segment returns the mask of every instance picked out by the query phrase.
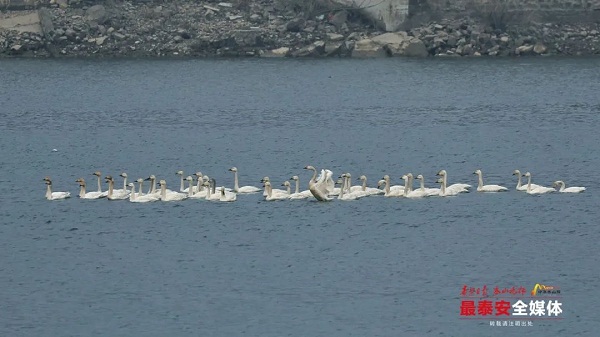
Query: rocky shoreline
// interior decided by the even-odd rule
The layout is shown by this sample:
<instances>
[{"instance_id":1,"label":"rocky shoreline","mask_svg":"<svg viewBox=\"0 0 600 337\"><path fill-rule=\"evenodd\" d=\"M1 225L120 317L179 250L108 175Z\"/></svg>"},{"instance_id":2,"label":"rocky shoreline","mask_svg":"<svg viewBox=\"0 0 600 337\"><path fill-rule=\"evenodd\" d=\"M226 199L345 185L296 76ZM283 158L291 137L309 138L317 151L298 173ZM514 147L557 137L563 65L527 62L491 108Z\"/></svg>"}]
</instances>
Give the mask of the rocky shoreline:
<instances>
[{"instance_id":1,"label":"rocky shoreline","mask_svg":"<svg viewBox=\"0 0 600 337\"><path fill-rule=\"evenodd\" d=\"M330 11L310 17L269 0L241 1L235 3L206 1L190 2L181 0L167 3L125 2L88 6L52 0L47 6L29 12L38 13L40 30L23 31L0 28L0 56L9 57L261 57L351 57L358 58L396 56L426 57L431 56L512 56L535 55L600 55L600 27L599 23L579 24L531 23L526 26L510 26L504 30L499 30L469 18L432 22L404 31L388 33L379 30L347 10ZM5 18L16 13L2 13Z\"/></svg>"}]
</instances>

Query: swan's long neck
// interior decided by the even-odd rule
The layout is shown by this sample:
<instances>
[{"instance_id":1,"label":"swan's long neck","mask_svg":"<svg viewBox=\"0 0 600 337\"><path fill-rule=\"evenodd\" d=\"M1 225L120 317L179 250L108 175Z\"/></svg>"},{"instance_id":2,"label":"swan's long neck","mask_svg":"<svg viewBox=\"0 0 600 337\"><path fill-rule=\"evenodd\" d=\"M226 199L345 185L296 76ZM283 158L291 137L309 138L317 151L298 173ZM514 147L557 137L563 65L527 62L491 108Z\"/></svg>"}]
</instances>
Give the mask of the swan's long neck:
<instances>
[{"instance_id":1,"label":"swan's long neck","mask_svg":"<svg viewBox=\"0 0 600 337\"><path fill-rule=\"evenodd\" d=\"M272 197L272 188L270 184L267 184L265 187L267 194L267 195L269 198Z\"/></svg>"},{"instance_id":2,"label":"swan's long neck","mask_svg":"<svg viewBox=\"0 0 600 337\"><path fill-rule=\"evenodd\" d=\"M483 188L481 187L485 184L483 184L483 180L482 173L478 173L478 188Z\"/></svg>"},{"instance_id":3,"label":"swan's long neck","mask_svg":"<svg viewBox=\"0 0 600 337\"><path fill-rule=\"evenodd\" d=\"M362 182L362 190L363 192L366 191L367 183L367 181L366 177L365 177Z\"/></svg>"},{"instance_id":4,"label":"swan's long neck","mask_svg":"<svg viewBox=\"0 0 600 337\"><path fill-rule=\"evenodd\" d=\"M421 191L424 191L425 189L424 182L424 178L421 178L420 181L420 187Z\"/></svg>"},{"instance_id":5,"label":"swan's long neck","mask_svg":"<svg viewBox=\"0 0 600 337\"><path fill-rule=\"evenodd\" d=\"M346 187L347 183L347 177L345 177L342 181L342 186L341 184L340 192L338 196L338 199L341 199L344 195L344 191Z\"/></svg>"},{"instance_id":6,"label":"swan's long neck","mask_svg":"<svg viewBox=\"0 0 600 337\"><path fill-rule=\"evenodd\" d=\"M404 187L404 196L407 196L409 192L410 192L409 187L410 178L408 177L406 177Z\"/></svg>"},{"instance_id":7,"label":"swan's long neck","mask_svg":"<svg viewBox=\"0 0 600 337\"><path fill-rule=\"evenodd\" d=\"M98 192L102 192L101 177L99 176L97 176Z\"/></svg>"},{"instance_id":8,"label":"swan's long neck","mask_svg":"<svg viewBox=\"0 0 600 337\"><path fill-rule=\"evenodd\" d=\"M529 175L528 178L527 188L527 192L530 192L531 190L531 175Z\"/></svg>"},{"instance_id":9,"label":"swan's long neck","mask_svg":"<svg viewBox=\"0 0 600 337\"><path fill-rule=\"evenodd\" d=\"M299 187L299 179L296 179L295 182L295 193L299 193L300 192Z\"/></svg>"},{"instance_id":10,"label":"swan's long neck","mask_svg":"<svg viewBox=\"0 0 600 337\"><path fill-rule=\"evenodd\" d=\"M143 181L140 181L139 183L138 192L139 190L138 196L143 196Z\"/></svg>"},{"instance_id":11,"label":"swan's long neck","mask_svg":"<svg viewBox=\"0 0 600 337\"><path fill-rule=\"evenodd\" d=\"M309 182L309 186L310 186L316 183L317 172L316 168L313 167L311 170L313 170L313 176L311 178Z\"/></svg>"},{"instance_id":12,"label":"swan's long neck","mask_svg":"<svg viewBox=\"0 0 600 337\"><path fill-rule=\"evenodd\" d=\"M84 184L81 184L80 186L80 190L79 195L80 197L84 197L86 193L86 189Z\"/></svg>"},{"instance_id":13,"label":"swan's long neck","mask_svg":"<svg viewBox=\"0 0 600 337\"><path fill-rule=\"evenodd\" d=\"M446 193L446 185L444 181L443 179L440 187L440 195L444 196Z\"/></svg>"},{"instance_id":14,"label":"swan's long neck","mask_svg":"<svg viewBox=\"0 0 600 337\"><path fill-rule=\"evenodd\" d=\"M384 191L385 189L385 195L389 195L390 191L390 183L389 179L385 179L385 186Z\"/></svg>"},{"instance_id":15,"label":"swan's long neck","mask_svg":"<svg viewBox=\"0 0 600 337\"><path fill-rule=\"evenodd\" d=\"M51 199L52 194L51 185L52 184L47 184L46 197L47 199Z\"/></svg>"},{"instance_id":16,"label":"swan's long neck","mask_svg":"<svg viewBox=\"0 0 600 337\"><path fill-rule=\"evenodd\" d=\"M566 187L564 182L559 182L559 191L561 192L565 190L565 186Z\"/></svg>"},{"instance_id":17,"label":"swan's long neck","mask_svg":"<svg viewBox=\"0 0 600 337\"><path fill-rule=\"evenodd\" d=\"M184 191L185 189L184 184L184 180L183 175L180 175L180 191Z\"/></svg>"},{"instance_id":18,"label":"swan's long neck","mask_svg":"<svg viewBox=\"0 0 600 337\"><path fill-rule=\"evenodd\" d=\"M410 175L408 177L409 188L409 192L412 192L413 190L413 177L414 176Z\"/></svg>"},{"instance_id":19,"label":"swan's long neck","mask_svg":"<svg viewBox=\"0 0 600 337\"><path fill-rule=\"evenodd\" d=\"M166 199L166 186L165 184L161 184L161 199Z\"/></svg>"},{"instance_id":20,"label":"swan's long neck","mask_svg":"<svg viewBox=\"0 0 600 337\"><path fill-rule=\"evenodd\" d=\"M109 179L108 186L109 184L108 189L108 194L107 196L109 199L112 198L113 191L114 187L113 184L114 186L114 181L110 180Z\"/></svg>"},{"instance_id":21,"label":"swan's long neck","mask_svg":"<svg viewBox=\"0 0 600 337\"><path fill-rule=\"evenodd\" d=\"M286 185L286 189L288 194L291 194L291 187L288 183L288 185Z\"/></svg>"},{"instance_id":22,"label":"swan's long neck","mask_svg":"<svg viewBox=\"0 0 600 337\"><path fill-rule=\"evenodd\" d=\"M135 187L134 183L131 187L131 192L129 197L130 201L136 200L136 196L137 197L135 193Z\"/></svg>"},{"instance_id":23,"label":"swan's long neck","mask_svg":"<svg viewBox=\"0 0 600 337\"><path fill-rule=\"evenodd\" d=\"M236 171L234 171L234 191L237 192L239 191L239 187L238 172Z\"/></svg>"},{"instance_id":24,"label":"swan's long neck","mask_svg":"<svg viewBox=\"0 0 600 337\"><path fill-rule=\"evenodd\" d=\"M123 177L124 181L123 179L123 190L126 191L127 189L127 176Z\"/></svg>"},{"instance_id":25,"label":"swan's long neck","mask_svg":"<svg viewBox=\"0 0 600 337\"><path fill-rule=\"evenodd\" d=\"M207 200L211 199L210 198L211 191L210 186L210 182L206 191L205 198Z\"/></svg>"},{"instance_id":26,"label":"swan's long neck","mask_svg":"<svg viewBox=\"0 0 600 337\"><path fill-rule=\"evenodd\" d=\"M520 173L519 171L517 175L518 177L518 182L516 188L518 189L522 187L522 178Z\"/></svg>"},{"instance_id":27,"label":"swan's long neck","mask_svg":"<svg viewBox=\"0 0 600 337\"><path fill-rule=\"evenodd\" d=\"M202 182L202 177L198 176L197 179L197 192L200 192L202 189L201 180Z\"/></svg>"},{"instance_id":28,"label":"swan's long neck","mask_svg":"<svg viewBox=\"0 0 600 337\"><path fill-rule=\"evenodd\" d=\"M351 193L351 183L352 185L351 177L346 177L346 191L349 193Z\"/></svg>"},{"instance_id":29,"label":"swan's long neck","mask_svg":"<svg viewBox=\"0 0 600 337\"><path fill-rule=\"evenodd\" d=\"M193 182L191 179L189 182L188 195L188 197L191 197L193 194Z\"/></svg>"},{"instance_id":30,"label":"swan's long neck","mask_svg":"<svg viewBox=\"0 0 600 337\"><path fill-rule=\"evenodd\" d=\"M150 180L151 184L149 191L150 194L152 194L156 192L156 180L157 179L153 178Z\"/></svg>"}]
</instances>

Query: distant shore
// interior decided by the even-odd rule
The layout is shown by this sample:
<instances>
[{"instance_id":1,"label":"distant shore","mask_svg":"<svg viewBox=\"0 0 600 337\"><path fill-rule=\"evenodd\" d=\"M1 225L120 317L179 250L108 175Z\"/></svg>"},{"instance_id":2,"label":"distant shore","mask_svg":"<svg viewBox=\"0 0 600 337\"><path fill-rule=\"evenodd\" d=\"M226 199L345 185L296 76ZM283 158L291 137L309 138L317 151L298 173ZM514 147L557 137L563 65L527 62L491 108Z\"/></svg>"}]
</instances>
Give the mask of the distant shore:
<instances>
[{"instance_id":1,"label":"distant shore","mask_svg":"<svg viewBox=\"0 0 600 337\"><path fill-rule=\"evenodd\" d=\"M178 1L162 4L118 2L110 5L74 6L60 1L39 9L3 12L0 18L0 57L62 58L111 57L342 57L365 58L395 56L426 57L439 56L481 56L486 57L540 55L600 55L600 25L596 23L569 24L547 23L530 23L526 26L509 26L502 30L483 24L474 19L442 20L427 23L406 31L384 32L355 17L345 10L334 11L311 17L275 6L270 2L246 1L244 8L225 2L192 2Z\"/></svg>"}]
</instances>

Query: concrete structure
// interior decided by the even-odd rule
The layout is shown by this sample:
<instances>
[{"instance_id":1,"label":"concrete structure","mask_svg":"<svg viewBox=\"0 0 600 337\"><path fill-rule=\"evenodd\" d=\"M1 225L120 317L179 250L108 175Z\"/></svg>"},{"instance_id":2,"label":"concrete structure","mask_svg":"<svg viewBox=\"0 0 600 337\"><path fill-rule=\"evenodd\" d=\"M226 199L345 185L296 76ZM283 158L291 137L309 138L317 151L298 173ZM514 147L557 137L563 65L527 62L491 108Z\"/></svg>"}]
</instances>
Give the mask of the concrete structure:
<instances>
[{"instance_id":1,"label":"concrete structure","mask_svg":"<svg viewBox=\"0 0 600 337\"><path fill-rule=\"evenodd\" d=\"M40 18L37 11L21 11L17 12L14 12L8 15L0 15L0 29L14 30L16 31L23 32L42 33L40 22Z\"/></svg>"},{"instance_id":2,"label":"concrete structure","mask_svg":"<svg viewBox=\"0 0 600 337\"><path fill-rule=\"evenodd\" d=\"M343 7L360 9L364 14L370 18L385 31L391 32L399 30L409 13L409 0L363 0L359 1L353 0L332 0L333 2L338 4Z\"/></svg>"}]
</instances>

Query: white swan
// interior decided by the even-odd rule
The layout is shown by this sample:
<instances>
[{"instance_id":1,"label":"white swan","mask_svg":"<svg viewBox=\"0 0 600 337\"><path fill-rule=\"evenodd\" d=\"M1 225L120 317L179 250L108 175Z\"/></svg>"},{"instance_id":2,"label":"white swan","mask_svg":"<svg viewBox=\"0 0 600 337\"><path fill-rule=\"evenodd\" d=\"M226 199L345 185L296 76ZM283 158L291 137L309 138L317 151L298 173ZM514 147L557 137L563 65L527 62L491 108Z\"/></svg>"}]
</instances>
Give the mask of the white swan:
<instances>
[{"instance_id":1,"label":"white swan","mask_svg":"<svg viewBox=\"0 0 600 337\"><path fill-rule=\"evenodd\" d=\"M553 188L541 186L540 186L536 188L532 188L531 179L532 181L532 176L530 172L526 172L523 176L528 178L527 190L526 193L531 194L544 194L553 192L557 191Z\"/></svg>"},{"instance_id":2,"label":"white swan","mask_svg":"<svg viewBox=\"0 0 600 337\"><path fill-rule=\"evenodd\" d=\"M231 202L236 201L237 195L236 193L228 192L225 191L225 187L223 185L220 189L220 197L219 201L224 202Z\"/></svg>"},{"instance_id":3,"label":"white swan","mask_svg":"<svg viewBox=\"0 0 600 337\"><path fill-rule=\"evenodd\" d=\"M139 197L143 196L144 195L143 190L143 184L144 180L143 178L139 178L135 181L138 183L138 191L136 196Z\"/></svg>"},{"instance_id":4,"label":"white swan","mask_svg":"<svg viewBox=\"0 0 600 337\"><path fill-rule=\"evenodd\" d=\"M389 176L385 175L384 178L378 181L378 187L384 186L384 196L387 197L399 197L403 196L404 192L404 187L402 186L395 185L396 188L392 190L390 186L389 180Z\"/></svg>"},{"instance_id":5,"label":"white swan","mask_svg":"<svg viewBox=\"0 0 600 337\"><path fill-rule=\"evenodd\" d=\"M472 187L472 186L468 184L457 183L449 186L447 184L447 174L446 170L441 170L435 175L440 176L441 176L443 181L446 196L447 195L452 194L452 196L455 190L457 193L468 192L470 191L468 189Z\"/></svg>"},{"instance_id":6,"label":"white swan","mask_svg":"<svg viewBox=\"0 0 600 337\"><path fill-rule=\"evenodd\" d=\"M272 194L289 194L287 190L277 189L275 189L271 187ZM259 182L263 183L263 187L265 182L270 182L270 178L267 176L266 176ZM267 190L265 189L263 193L263 197L267 195Z\"/></svg>"},{"instance_id":7,"label":"white swan","mask_svg":"<svg viewBox=\"0 0 600 337\"><path fill-rule=\"evenodd\" d=\"M404 175L401 177L405 182L404 192L402 196L408 198L421 198L427 196L427 194L425 191L417 190L412 190L412 173L407 173L409 174Z\"/></svg>"},{"instance_id":8,"label":"white swan","mask_svg":"<svg viewBox=\"0 0 600 337\"><path fill-rule=\"evenodd\" d=\"M75 181L78 182L80 187L79 197L83 199L97 199L101 198L106 197L106 193L99 191L101 192L95 191L86 193L86 183L84 179L83 178L79 178Z\"/></svg>"},{"instance_id":9,"label":"white swan","mask_svg":"<svg viewBox=\"0 0 600 337\"><path fill-rule=\"evenodd\" d=\"M384 196L389 197L399 197L403 196L404 192L405 186L401 185L391 185L390 180L390 176L386 174L382 178L382 180L384 180L385 187L384 188ZM378 188L380 184L378 182Z\"/></svg>"},{"instance_id":10,"label":"white swan","mask_svg":"<svg viewBox=\"0 0 600 337\"><path fill-rule=\"evenodd\" d=\"M294 181L295 181L295 192L290 194L290 199L305 199L311 197L312 197L312 193L308 190L300 191L299 182L299 177L295 175L290 178L290 179Z\"/></svg>"},{"instance_id":11,"label":"white swan","mask_svg":"<svg viewBox=\"0 0 600 337\"><path fill-rule=\"evenodd\" d=\"M107 198L110 200L123 200L128 198L129 196L129 191L127 190L124 191L120 189L114 189L114 179L110 175L105 177L105 179L109 186L108 189L108 193Z\"/></svg>"},{"instance_id":12,"label":"white swan","mask_svg":"<svg viewBox=\"0 0 600 337\"><path fill-rule=\"evenodd\" d=\"M166 185L166 181L165 180L161 180L159 181L160 189L160 200L165 201L180 201L186 199L187 199L187 194L175 192L169 193L167 193Z\"/></svg>"},{"instance_id":13,"label":"white swan","mask_svg":"<svg viewBox=\"0 0 600 337\"><path fill-rule=\"evenodd\" d=\"M361 175L357 180L361 180L361 191L362 191L369 195L373 195L384 194L384 191L378 188L367 187L367 179L366 175Z\"/></svg>"},{"instance_id":14,"label":"white swan","mask_svg":"<svg viewBox=\"0 0 600 337\"><path fill-rule=\"evenodd\" d=\"M463 191L457 188L453 189L447 189L443 177L440 177L436 182L441 184L440 189L439 195L440 197L453 196L457 195Z\"/></svg>"},{"instance_id":15,"label":"white swan","mask_svg":"<svg viewBox=\"0 0 600 337\"><path fill-rule=\"evenodd\" d=\"M480 169L478 169L472 173L478 175L478 184L477 191L480 192L500 192L507 191L509 190L505 187L498 185L484 185L483 181L482 172Z\"/></svg>"},{"instance_id":16,"label":"white swan","mask_svg":"<svg viewBox=\"0 0 600 337\"><path fill-rule=\"evenodd\" d=\"M289 199L289 194L283 194L279 193L275 194L272 193L271 183L269 181L265 181L267 182L264 182L265 191L267 195L264 200L270 201L283 200Z\"/></svg>"},{"instance_id":17,"label":"white swan","mask_svg":"<svg viewBox=\"0 0 600 337\"><path fill-rule=\"evenodd\" d=\"M160 200L159 196L155 194L152 194L140 195L140 193L136 193L134 183L129 183L128 185L131 189L129 197L129 201L131 202L140 203L152 202Z\"/></svg>"},{"instance_id":18,"label":"white swan","mask_svg":"<svg viewBox=\"0 0 600 337\"><path fill-rule=\"evenodd\" d=\"M261 191L261 189L257 187L248 185L249 186L245 186L239 187L238 174L238 169L235 167L233 167L228 170L234 173L234 185L233 192L241 194L256 193Z\"/></svg>"},{"instance_id":19,"label":"white swan","mask_svg":"<svg viewBox=\"0 0 600 337\"><path fill-rule=\"evenodd\" d=\"M45 177L44 179L45 183L47 186L45 197L49 200L58 200L65 199L70 197L70 192L52 192L52 182L50 178L49 177Z\"/></svg>"},{"instance_id":20,"label":"white swan","mask_svg":"<svg viewBox=\"0 0 600 337\"><path fill-rule=\"evenodd\" d=\"M102 193L102 197L106 197L108 195L108 191L102 191L102 187L101 178L102 176L100 171L97 171L91 174L97 177L97 181L98 187L97 192L98 192Z\"/></svg>"},{"instance_id":21,"label":"white swan","mask_svg":"<svg viewBox=\"0 0 600 337\"><path fill-rule=\"evenodd\" d=\"M329 196L330 192L333 191L333 186L331 186L327 179L327 173L322 169L321 175L317 181L317 171L314 167L309 165L304 168L305 169L313 171L313 175L309 182L309 189L314 197L319 201L329 201L333 200ZM328 177L331 179L331 176Z\"/></svg>"},{"instance_id":22,"label":"white swan","mask_svg":"<svg viewBox=\"0 0 600 337\"><path fill-rule=\"evenodd\" d=\"M562 181L558 180L553 183L553 187L559 187L559 188L558 192L565 193L580 193L586 190L586 187L570 187L566 188L565 185L566 184Z\"/></svg>"},{"instance_id":23,"label":"white swan","mask_svg":"<svg viewBox=\"0 0 600 337\"><path fill-rule=\"evenodd\" d=\"M425 186L424 179L423 175L419 174L420 175L417 175L416 179L420 180L420 189L418 189L427 195L425 196L438 196L440 192L440 188L426 188Z\"/></svg>"},{"instance_id":24,"label":"white swan","mask_svg":"<svg viewBox=\"0 0 600 337\"><path fill-rule=\"evenodd\" d=\"M516 175L518 177L518 181L516 186L516 190L521 191L527 191L527 184L522 185L522 175L520 171L521 170L515 169L512 175ZM531 187L532 189L539 188L537 187L542 187L541 185L533 184L532 182Z\"/></svg>"},{"instance_id":25,"label":"white swan","mask_svg":"<svg viewBox=\"0 0 600 337\"><path fill-rule=\"evenodd\" d=\"M340 192L337 198L339 200L356 200L367 195L366 193L361 190L350 192L345 192L348 190L349 184L347 174L343 174L341 178L337 181L340 185L341 183Z\"/></svg>"}]
</instances>

